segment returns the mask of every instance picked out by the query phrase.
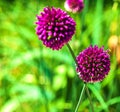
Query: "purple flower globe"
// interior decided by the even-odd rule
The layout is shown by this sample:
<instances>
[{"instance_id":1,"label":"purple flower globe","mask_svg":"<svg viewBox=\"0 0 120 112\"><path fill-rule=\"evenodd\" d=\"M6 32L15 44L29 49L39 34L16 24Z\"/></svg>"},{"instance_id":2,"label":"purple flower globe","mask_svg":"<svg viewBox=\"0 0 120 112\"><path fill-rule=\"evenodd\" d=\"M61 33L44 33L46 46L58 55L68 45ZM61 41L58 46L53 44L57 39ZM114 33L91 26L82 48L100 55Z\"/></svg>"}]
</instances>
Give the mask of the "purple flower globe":
<instances>
[{"instance_id":1,"label":"purple flower globe","mask_svg":"<svg viewBox=\"0 0 120 112\"><path fill-rule=\"evenodd\" d=\"M99 47L95 45L94 47L92 46L89 47L81 52L76 58L76 60L78 64L77 69L76 69L80 78L85 82L90 83L98 82L104 79L105 77L108 73L110 69L110 57L108 53L108 50L106 50L105 52L104 47L98 48Z\"/></svg>"},{"instance_id":2,"label":"purple flower globe","mask_svg":"<svg viewBox=\"0 0 120 112\"><path fill-rule=\"evenodd\" d=\"M83 0L66 0L65 4L64 5L64 6L67 11L75 13L78 12L83 11L81 10L85 7L84 6Z\"/></svg>"},{"instance_id":3,"label":"purple flower globe","mask_svg":"<svg viewBox=\"0 0 120 112\"><path fill-rule=\"evenodd\" d=\"M37 26L36 29L36 33L38 36L41 41L42 39L42 41L45 46L50 48L54 50L58 50L63 47L65 43L66 44L69 40L71 40L72 37L75 32L75 26L76 24L74 20L65 12L61 9L60 8L56 8L52 7L53 8L47 7L45 7L43 13L42 11L40 15L37 15L37 19L38 21L36 22Z\"/></svg>"}]
</instances>

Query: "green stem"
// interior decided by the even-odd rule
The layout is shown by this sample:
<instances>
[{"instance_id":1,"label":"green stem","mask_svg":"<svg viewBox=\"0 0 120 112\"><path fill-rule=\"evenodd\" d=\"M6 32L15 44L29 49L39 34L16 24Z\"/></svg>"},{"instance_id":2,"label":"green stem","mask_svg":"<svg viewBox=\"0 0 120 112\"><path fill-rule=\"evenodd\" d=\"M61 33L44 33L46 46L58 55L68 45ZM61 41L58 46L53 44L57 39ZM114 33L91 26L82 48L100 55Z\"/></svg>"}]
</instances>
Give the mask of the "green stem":
<instances>
[{"instance_id":1,"label":"green stem","mask_svg":"<svg viewBox=\"0 0 120 112\"><path fill-rule=\"evenodd\" d=\"M85 91L86 85L87 84L84 84L79 98L76 108L75 107L75 112L77 112L82 99L82 97Z\"/></svg>"},{"instance_id":2,"label":"green stem","mask_svg":"<svg viewBox=\"0 0 120 112\"><path fill-rule=\"evenodd\" d=\"M91 98L89 90L86 84L86 92L88 96L88 100L89 99L92 112L94 112L93 104Z\"/></svg>"},{"instance_id":3,"label":"green stem","mask_svg":"<svg viewBox=\"0 0 120 112\"><path fill-rule=\"evenodd\" d=\"M78 64L76 60L76 57L72 49L69 44L68 42L67 45L67 46L75 62L78 67Z\"/></svg>"}]
</instances>

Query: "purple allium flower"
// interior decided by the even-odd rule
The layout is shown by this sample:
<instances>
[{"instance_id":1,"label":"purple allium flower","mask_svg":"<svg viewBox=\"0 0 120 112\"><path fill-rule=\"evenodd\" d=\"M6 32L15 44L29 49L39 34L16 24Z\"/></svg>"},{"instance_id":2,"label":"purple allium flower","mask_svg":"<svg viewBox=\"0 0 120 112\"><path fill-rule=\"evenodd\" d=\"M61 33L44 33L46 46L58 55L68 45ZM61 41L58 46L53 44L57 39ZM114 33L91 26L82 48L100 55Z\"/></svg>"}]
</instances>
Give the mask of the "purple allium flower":
<instances>
[{"instance_id":1,"label":"purple allium flower","mask_svg":"<svg viewBox=\"0 0 120 112\"><path fill-rule=\"evenodd\" d=\"M41 12L41 15L37 15L37 17L38 21L36 22L37 26L36 28L36 32L40 40L42 40L44 45L54 50L58 50L65 44L70 40L71 40L72 37L75 32L75 26L76 24L74 20L65 12L59 8L53 8L55 7L49 8L51 7L45 7L43 12Z\"/></svg>"},{"instance_id":2,"label":"purple allium flower","mask_svg":"<svg viewBox=\"0 0 120 112\"><path fill-rule=\"evenodd\" d=\"M74 13L79 12L84 8L84 5L83 0L66 0L65 4L64 5L64 6L66 10Z\"/></svg>"},{"instance_id":3,"label":"purple allium flower","mask_svg":"<svg viewBox=\"0 0 120 112\"><path fill-rule=\"evenodd\" d=\"M94 47L92 46L89 47L81 52L76 58L78 65L77 69L76 69L78 73L80 78L85 82L93 83L94 82L98 82L104 79L105 77L108 73L110 69L110 57L108 53L108 50L106 50L105 52L104 47L98 48L99 47L95 45Z\"/></svg>"}]
</instances>

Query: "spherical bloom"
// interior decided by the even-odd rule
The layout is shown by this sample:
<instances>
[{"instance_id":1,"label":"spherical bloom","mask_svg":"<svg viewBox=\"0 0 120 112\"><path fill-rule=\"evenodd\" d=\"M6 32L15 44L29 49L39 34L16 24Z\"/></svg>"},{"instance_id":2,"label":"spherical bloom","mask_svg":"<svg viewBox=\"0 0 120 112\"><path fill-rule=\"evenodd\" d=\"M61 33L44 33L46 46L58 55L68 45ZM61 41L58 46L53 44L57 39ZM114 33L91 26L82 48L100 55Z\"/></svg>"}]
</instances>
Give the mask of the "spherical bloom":
<instances>
[{"instance_id":1,"label":"spherical bloom","mask_svg":"<svg viewBox=\"0 0 120 112\"><path fill-rule=\"evenodd\" d=\"M74 20L65 12L61 9L60 8L56 8L52 7L53 8L47 7L45 7L43 12L41 12L41 15L37 15L37 17L38 21L36 22L37 26L36 28L36 32L40 40L42 40L44 45L54 50L58 50L65 44L70 40L71 40L72 37L75 32L75 26L76 24Z\"/></svg>"},{"instance_id":2,"label":"spherical bloom","mask_svg":"<svg viewBox=\"0 0 120 112\"><path fill-rule=\"evenodd\" d=\"M98 48L99 47L95 45L94 47L92 46L89 47L81 52L76 58L77 64L78 62L77 70L79 77L85 82L93 83L94 82L98 82L104 79L105 77L108 73L110 69L110 57L108 53L108 50L106 50L105 52L104 47Z\"/></svg>"},{"instance_id":3,"label":"spherical bloom","mask_svg":"<svg viewBox=\"0 0 120 112\"><path fill-rule=\"evenodd\" d=\"M83 0L66 0L65 4L64 5L64 6L66 10L74 13L79 12L84 8L84 5Z\"/></svg>"}]
</instances>

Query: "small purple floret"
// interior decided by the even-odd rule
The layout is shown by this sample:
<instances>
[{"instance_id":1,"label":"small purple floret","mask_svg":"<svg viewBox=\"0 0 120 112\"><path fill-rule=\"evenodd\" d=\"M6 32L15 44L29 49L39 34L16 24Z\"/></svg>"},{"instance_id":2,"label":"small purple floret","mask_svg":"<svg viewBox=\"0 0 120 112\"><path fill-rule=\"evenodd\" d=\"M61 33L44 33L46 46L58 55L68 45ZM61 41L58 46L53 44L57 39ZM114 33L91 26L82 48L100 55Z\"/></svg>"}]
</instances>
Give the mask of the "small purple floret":
<instances>
[{"instance_id":1,"label":"small purple floret","mask_svg":"<svg viewBox=\"0 0 120 112\"><path fill-rule=\"evenodd\" d=\"M75 32L75 27L76 23L75 22L66 12L59 8L53 8L55 7L49 8L51 7L45 7L43 12L41 12L41 15L37 15L37 19L38 21L36 22L37 26L36 29L36 33L38 36L40 40L42 40L44 45L54 50L58 50L65 44L70 40L71 40L72 37Z\"/></svg>"},{"instance_id":2,"label":"small purple floret","mask_svg":"<svg viewBox=\"0 0 120 112\"><path fill-rule=\"evenodd\" d=\"M108 73L110 69L110 57L108 53L108 50L104 51L104 47L98 48L99 47L95 45L94 47L92 46L89 47L81 52L76 58L78 65L79 65L76 70L77 70L79 77L85 82L91 83L98 82L104 79Z\"/></svg>"},{"instance_id":3,"label":"small purple floret","mask_svg":"<svg viewBox=\"0 0 120 112\"><path fill-rule=\"evenodd\" d=\"M66 10L74 13L79 12L81 12L84 7L84 5L83 0L66 0L65 5Z\"/></svg>"}]
</instances>

